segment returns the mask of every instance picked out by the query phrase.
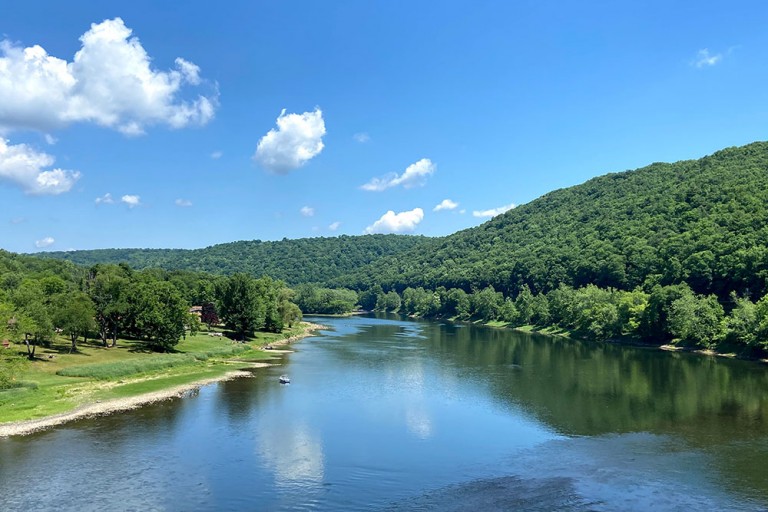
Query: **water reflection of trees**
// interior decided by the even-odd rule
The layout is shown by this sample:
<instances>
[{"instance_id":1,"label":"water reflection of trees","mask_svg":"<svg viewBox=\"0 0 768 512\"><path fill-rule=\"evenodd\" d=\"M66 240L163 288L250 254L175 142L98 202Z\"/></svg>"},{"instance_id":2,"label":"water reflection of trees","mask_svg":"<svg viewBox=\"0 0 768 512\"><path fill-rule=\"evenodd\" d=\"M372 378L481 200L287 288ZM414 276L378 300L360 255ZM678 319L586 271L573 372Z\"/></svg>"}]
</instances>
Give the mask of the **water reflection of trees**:
<instances>
[{"instance_id":1,"label":"water reflection of trees","mask_svg":"<svg viewBox=\"0 0 768 512\"><path fill-rule=\"evenodd\" d=\"M333 353L348 365L375 365L412 364L424 357L455 368L455 374L469 386L481 381L497 401L525 409L560 432L571 435L594 435L640 431L684 435L693 442L706 438L708 442L760 437L768 434L768 375L764 366L749 362L601 343L591 343L475 326L420 322L366 324L345 339L346 343L334 347Z\"/></svg>"},{"instance_id":2,"label":"water reflection of trees","mask_svg":"<svg viewBox=\"0 0 768 512\"><path fill-rule=\"evenodd\" d=\"M361 364L367 366L436 364L449 372L456 385L487 391L496 402L518 410L523 409L563 434L582 436L644 432L675 436L692 446L715 454L714 460L723 478L739 490L758 489L761 496L768 491L768 477L764 470L764 455L768 454L768 374L764 365L749 362L601 343L584 342L477 326L408 321L419 325L423 339L409 341L400 335L407 330L401 325L367 325L333 349L334 354L350 367ZM397 350L404 345L416 345L420 350Z\"/></svg>"},{"instance_id":3,"label":"water reflection of trees","mask_svg":"<svg viewBox=\"0 0 768 512\"><path fill-rule=\"evenodd\" d=\"M487 373L491 390L499 399L525 407L561 432L573 435L589 435L640 431L687 434L694 440L702 436L724 440L766 435L768 376L763 367L749 362L724 360L692 354L669 353L640 348L574 341L535 335L467 326L461 329L431 328L428 338L429 353Z\"/></svg>"}]
</instances>

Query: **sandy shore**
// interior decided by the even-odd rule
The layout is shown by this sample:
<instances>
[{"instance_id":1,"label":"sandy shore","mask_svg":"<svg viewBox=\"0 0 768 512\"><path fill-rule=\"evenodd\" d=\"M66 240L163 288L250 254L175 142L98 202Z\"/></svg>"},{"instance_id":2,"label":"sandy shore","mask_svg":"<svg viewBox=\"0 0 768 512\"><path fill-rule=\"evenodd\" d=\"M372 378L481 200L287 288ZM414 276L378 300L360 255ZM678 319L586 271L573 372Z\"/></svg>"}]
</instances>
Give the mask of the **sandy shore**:
<instances>
[{"instance_id":1,"label":"sandy shore","mask_svg":"<svg viewBox=\"0 0 768 512\"><path fill-rule=\"evenodd\" d=\"M26 435L82 418L111 414L115 412L131 410L147 404L178 398L191 391L210 384L245 377L253 377L252 373L242 370L233 370L219 377L206 379L162 390L130 397L96 402L83 405L69 412L37 419L0 424L0 438L12 436ZM314 334L317 330L324 329L323 325L307 323L304 333L284 339L272 342L271 346L284 346ZM257 368L271 366L270 363L253 362L247 365L252 368ZM274 352L291 352L280 350Z\"/></svg>"}]
</instances>

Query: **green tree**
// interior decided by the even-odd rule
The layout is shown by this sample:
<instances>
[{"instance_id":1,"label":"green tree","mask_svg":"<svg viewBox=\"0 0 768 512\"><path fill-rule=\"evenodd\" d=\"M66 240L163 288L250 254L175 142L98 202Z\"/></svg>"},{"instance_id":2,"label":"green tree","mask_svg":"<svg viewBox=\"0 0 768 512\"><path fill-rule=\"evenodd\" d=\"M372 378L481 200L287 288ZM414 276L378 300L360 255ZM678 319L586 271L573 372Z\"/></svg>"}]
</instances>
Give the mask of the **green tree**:
<instances>
[{"instance_id":1,"label":"green tree","mask_svg":"<svg viewBox=\"0 0 768 512\"><path fill-rule=\"evenodd\" d=\"M77 341L78 337L83 337L83 342L87 341L88 333L97 326L94 320L95 312L92 302L88 295L83 292L76 291L74 292L60 294L55 302L53 318L54 325L70 338L71 344L70 353L77 351Z\"/></svg>"},{"instance_id":2,"label":"green tree","mask_svg":"<svg viewBox=\"0 0 768 512\"><path fill-rule=\"evenodd\" d=\"M755 318L756 326L755 331L756 343L764 350L768 349L768 293L755 304Z\"/></svg>"},{"instance_id":3,"label":"green tree","mask_svg":"<svg viewBox=\"0 0 768 512\"><path fill-rule=\"evenodd\" d=\"M619 321L621 333L628 335L634 335L638 333L642 317L648 304L649 296L639 288L630 292L618 292L618 309Z\"/></svg>"},{"instance_id":4,"label":"green tree","mask_svg":"<svg viewBox=\"0 0 768 512\"><path fill-rule=\"evenodd\" d=\"M293 302L294 293L291 289L284 288L280 291L279 310L283 325L287 325L289 328L302 319L302 312L298 305Z\"/></svg>"},{"instance_id":5,"label":"green tree","mask_svg":"<svg viewBox=\"0 0 768 512\"><path fill-rule=\"evenodd\" d=\"M463 290L459 288L449 289L446 296L446 300L443 306L444 314L449 317L456 317L457 319L466 320L470 318L471 314L471 303L468 294Z\"/></svg>"},{"instance_id":6,"label":"green tree","mask_svg":"<svg viewBox=\"0 0 768 512\"><path fill-rule=\"evenodd\" d=\"M376 306L376 310L380 311L391 312L395 312L399 310L401 306L401 297L394 291L392 290L379 297L380 300L378 301Z\"/></svg>"},{"instance_id":7,"label":"green tree","mask_svg":"<svg viewBox=\"0 0 768 512\"><path fill-rule=\"evenodd\" d=\"M156 351L168 351L178 344L185 333L185 326L188 316L188 306L177 289L169 282L162 281L134 282L130 288L129 294L131 301L130 315L135 333L144 340L149 348Z\"/></svg>"},{"instance_id":8,"label":"green tree","mask_svg":"<svg viewBox=\"0 0 768 512\"><path fill-rule=\"evenodd\" d=\"M515 299L514 304L518 314L516 321L517 325L524 325L532 323L535 312L534 296L527 284L524 284L520 291Z\"/></svg>"},{"instance_id":9,"label":"green tree","mask_svg":"<svg viewBox=\"0 0 768 512\"><path fill-rule=\"evenodd\" d=\"M373 311L376 307L377 302L379 301L379 297L383 295L384 293L380 285L378 284L360 293L359 296L358 302L360 306L363 310L369 311Z\"/></svg>"},{"instance_id":10,"label":"green tree","mask_svg":"<svg viewBox=\"0 0 768 512\"><path fill-rule=\"evenodd\" d=\"M671 333L683 341L709 347L713 347L723 339L725 333L724 318L724 311L714 295L704 296L698 296L689 291L672 303L669 315L669 325Z\"/></svg>"},{"instance_id":11,"label":"green tree","mask_svg":"<svg viewBox=\"0 0 768 512\"><path fill-rule=\"evenodd\" d=\"M578 333L589 338L602 341L620 334L620 328L619 313L615 303L614 291L610 289L603 289L591 284L575 291L575 299L572 305L573 323Z\"/></svg>"},{"instance_id":12,"label":"green tree","mask_svg":"<svg viewBox=\"0 0 768 512\"><path fill-rule=\"evenodd\" d=\"M730 314L726 319L727 339L733 342L744 344L749 347L753 347L757 344L759 331L758 311L755 303L745 297L740 298L734 293L731 297L735 304Z\"/></svg>"},{"instance_id":13,"label":"green tree","mask_svg":"<svg viewBox=\"0 0 768 512\"><path fill-rule=\"evenodd\" d=\"M0 389L6 389L16 386L17 379L26 367L26 361L18 354L4 349L0 349ZM6 303L0 302L0 338L12 337L17 343L20 339L14 329L17 323L13 308L10 304Z\"/></svg>"},{"instance_id":14,"label":"green tree","mask_svg":"<svg viewBox=\"0 0 768 512\"><path fill-rule=\"evenodd\" d=\"M118 337L122 330L127 327L130 308L128 296L129 278L129 273L125 268L115 265L97 265L91 269L86 285L88 294L93 303L95 320L102 344L106 347L111 339L111 347L116 346Z\"/></svg>"},{"instance_id":15,"label":"green tree","mask_svg":"<svg viewBox=\"0 0 768 512\"><path fill-rule=\"evenodd\" d=\"M501 308L504 302L504 297L500 292L496 292L493 286L489 286L479 291L471 294L471 299L474 315L483 320L488 321L498 320Z\"/></svg>"},{"instance_id":16,"label":"green tree","mask_svg":"<svg viewBox=\"0 0 768 512\"><path fill-rule=\"evenodd\" d=\"M255 280L246 274L236 273L229 277L224 284L220 300L222 311L222 317L227 327L233 331L238 339L244 340L246 335L252 334L264 325L266 314L266 309L264 303L258 295Z\"/></svg>"},{"instance_id":17,"label":"green tree","mask_svg":"<svg viewBox=\"0 0 768 512\"><path fill-rule=\"evenodd\" d=\"M653 339L659 341L667 341L672 339L675 335L670 327L669 318L673 302L685 296L689 296L693 293L687 284L683 283L678 285L664 286L657 285L653 287L648 299L648 303L642 314L638 331L641 336L646 339Z\"/></svg>"}]
</instances>

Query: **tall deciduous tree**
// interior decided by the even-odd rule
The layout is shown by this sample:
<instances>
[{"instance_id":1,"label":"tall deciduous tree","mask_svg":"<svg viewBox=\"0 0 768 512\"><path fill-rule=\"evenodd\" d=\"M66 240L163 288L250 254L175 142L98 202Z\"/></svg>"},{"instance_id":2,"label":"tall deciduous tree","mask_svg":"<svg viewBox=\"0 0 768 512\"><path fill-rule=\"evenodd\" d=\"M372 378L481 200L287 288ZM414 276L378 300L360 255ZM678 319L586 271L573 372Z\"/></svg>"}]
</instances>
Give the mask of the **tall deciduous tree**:
<instances>
[{"instance_id":1,"label":"tall deciduous tree","mask_svg":"<svg viewBox=\"0 0 768 512\"><path fill-rule=\"evenodd\" d=\"M78 337L83 337L83 341L86 342L89 331L97 327L94 320L95 312L93 303L87 294L77 291L68 293L61 294L55 302L53 320L56 327L62 330L65 335L69 336L71 342L70 353L77 351L77 341Z\"/></svg>"},{"instance_id":2,"label":"tall deciduous tree","mask_svg":"<svg viewBox=\"0 0 768 512\"><path fill-rule=\"evenodd\" d=\"M264 325L266 310L264 303L258 295L255 281L252 277L242 273L236 273L229 277L222 288L221 305L222 318L229 329L233 330L237 338L241 340Z\"/></svg>"},{"instance_id":3,"label":"tall deciduous tree","mask_svg":"<svg viewBox=\"0 0 768 512\"><path fill-rule=\"evenodd\" d=\"M124 268L114 265L98 265L92 269L87 283L88 293L93 303L96 321L102 344L106 347L111 338L111 346L116 346L118 336L125 326L129 308L127 297L127 290L129 281Z\"/></svg>"},{"instance_id":4,"label":"tall deciduous tree","mask_svg":"<svg viewBox=\"0 0 768 512\"><path fill-rule=\"evenodd\" d=\"M150 280L146 282L138 282L133 284L130 289L130 314L133 326L137 335L144 339L148 347L158 351L168 351L178 344L185 332L185 325L188 315L188 306L177 289L170 282Z\"/></svg>"}]
</instances>

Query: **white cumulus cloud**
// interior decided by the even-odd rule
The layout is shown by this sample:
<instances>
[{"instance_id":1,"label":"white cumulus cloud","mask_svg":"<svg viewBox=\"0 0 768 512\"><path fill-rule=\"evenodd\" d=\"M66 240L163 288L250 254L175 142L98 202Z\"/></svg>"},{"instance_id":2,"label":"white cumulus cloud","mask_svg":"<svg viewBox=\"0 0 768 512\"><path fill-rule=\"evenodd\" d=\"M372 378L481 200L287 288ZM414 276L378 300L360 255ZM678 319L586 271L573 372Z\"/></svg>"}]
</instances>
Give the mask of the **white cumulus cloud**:
<instances>
[{"instance_id":1,"label":"white cumulus cloud","mask_svg":"<svg viewBox=\"0 0 768 512\"><path fill-rule=\"evenodd\" d=\"M300 210L301 215L306 217L310 217L314 216L315 212L314 208L307 206L303 206Z\"/></svg>"},{"instance_id":2,"label":"white cumulus cloud","mask_svg":"<svg viewBox=\"0 0 768 512\"><path fill-rule=\"evenodd\" d=\"M444 199L440 204L436 205L433 209L433 211L449 210L453 210L458 207L459 203L453 201L449 199Z\"/></svg>"},{"instance_id":3,"label":"white cumulus cloud","mask_svg":"<svg viewBox=\"0 0 768 512\"><path fill-rule=\"evenodd\" d=\"M413 231L416 227L424 218L424 211L420 208L416 208L412 210L396 213L391 210L387 211L382 217L364 230L364 234L381 233L395 233L409 231Z\"/></svg>"},{"instance_id":4,"label":"white cumulus cloud","mask_svg":"<svg viewBox=\"0 0 768 512\"><path fill-rule=\"evenodd\" d=\"M181 58L175 60L176 69L161 71L151 68L151 58L120 17L95 24L80 37L81 47L70 61L51 56L39 45L23 48L6 41L0 42L0 126L8 130L30 128L42 131L76 122L91 122L132 135L141 134L147 125L164 124L174 128L205 124L214 117L218 93L186 99L178 97L183 85L200 85L199 67Z\"/></svg>"},{"instance_id":5,"label":"white cumulus cloud","mask_svg":"<svg viewBox=\"0 0 768 512\"><path fill-rule=\"evenodd\" d=\"M36 150L25 144L10 145L7 140L0 138L0 179L11 182L21 187L26 193L36 195L56 195L69 191L80 177L80 173L76 171L65 170L58 168L44 170L52 166L55 160L52 156Z\"/></svg>"},{"instance_id":6,"label":"white cumulus cloud","mask_svg":"<svg viewBox=\"0 0 768 512\"><path fill-rule=\"evenodd\" d=\"M478 211L476 210L471 213L475 217L486 218L494 217L498 215L502 214L516 207L516 204L510 204L491 209Z\"/></svg>"},{"instance_id":7,"label":"white cumulus cloud","mask_svg":"<svg viewBox=\"0 0 768 512\"><path fill-rule=\"evenodd\" d=\"M394 172L379 178L374 178L360 187L364 190L371 191L381 191L401 185L406 188L410 188L423 185L427 177L433 174L436 170L436 166L430 159L424 158L408 166L401 176Z\"/></svg>"},{"instance_id":8,"label":"white cumulus cloud","mask_svg":"<svg viewBox=\"0 0 768 512\"><path fill-rule=\"evenodd\" d=\"M138 206L141 204L139 195L123 195L121 198L121 202L125 203L129 208L133 208Z\"/></svg>"},{"instance_id":9,"label":"white cumulus cloud","mask_svg":"<svg viewBox=\"0 0 768 512\"><path fill-rule=\"evenodd\" d=\"M341 222L337 221L335 221L328 226L328 229L331 231L335 231L341 226Z\"/></svg>"},{"instance_id":10,"label":"white cumulus cloud","mask_svg":"<svg viewBox=\"0 0 768 512\"><path fill-rule=\"evenodd\" d=\"M54 238L49 236L44 238L40 240L35 241L35 247L38 248L44 248L49 247L55 243L55 239Z\"/></svg>"},{"instance_id":11,"label":"white cumulus cloud","mask_svg":"<svg viewBox=\"0 0 768 512\"><path fill-rule=\"evenodd\" d=\"M192 200L179 198L174 201L175 205L181 207L191 207L193 203L192 204Z\"/></svg>"},{"instance_id":12,"label":"white cumulus cloud","mask_svg":"<svg viewBox=\"0 0 768 512\"><path fill-rule=\"evenodd\" d=\"M104 195L95 199L95 203L98 204L113 204L114 200L111 194L112 193L105 193Z\"/></svg>"},{"instance_id":13,"label":"white cumulus cloud","mask_svg":"<svg viewBox=\"0 0 768 512\"><path fill-rule=\"evenodd\" d=\"M699 50L693 64L695 67L700 68L713 66L719 63L722 59L723 55L719 53L714 55L710 54L709 50L706 48Z\"/></svg>"},{"instance_id":14,"label":"white cumulus cloud","mask_svg":"<svg viewBox=\"0 0 768 512\"><path fill-rule=\"evenodd\" d=\"M278 129L272 129L259 140L253 159L266 170L276 174L285 174L302 166L308 161L316 156L323 150L324 146L322 139L326 132L321 110L316 108L313 112L305 112L301 114L286 114L286 109L282 110L276 121Z\"/></svg>"}]
</instances>

